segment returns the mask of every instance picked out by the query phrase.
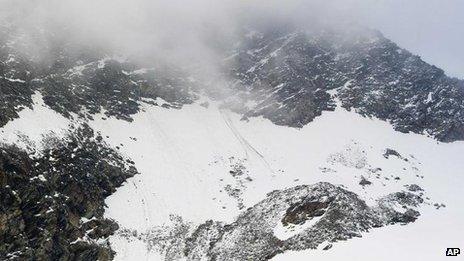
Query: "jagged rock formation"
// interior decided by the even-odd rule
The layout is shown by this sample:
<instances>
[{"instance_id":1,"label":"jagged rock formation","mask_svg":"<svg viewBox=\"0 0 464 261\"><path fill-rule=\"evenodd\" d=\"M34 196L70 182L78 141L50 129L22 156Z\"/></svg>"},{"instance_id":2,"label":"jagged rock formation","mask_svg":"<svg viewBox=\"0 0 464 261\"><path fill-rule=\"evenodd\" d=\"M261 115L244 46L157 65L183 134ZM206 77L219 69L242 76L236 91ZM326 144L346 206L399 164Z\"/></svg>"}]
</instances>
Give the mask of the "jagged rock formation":
<instances>
[{"instance_id":1,"label":"jagged rock formation","mask_svg":"<svg viewBox=\"0 0 464 261\"><path fill-rule=\"evenodd\" d=\"M80 46L55 37L50 35L51 44L46 47L50 57L34 59L33 55L27 55L17 49L27 44L19 33L7 27L0 27L0 99L1 103L0 120L0 126L4 126L8 121L18 117L17 113L25 106L31 107L32 103L31 95L38 90L42 94L45 103L51 108L67 117L74 114L84 118L92 118L93 114L104 112L107 116L130 121L132 115L140 111L140 102L148 102L152 104L157 104L155 100L160 97L162 101L160 105L169 108L181 108L183 104L192 103L196 98L192 91L195 87L194 83L189 80L185 72L178 68L170 65L155 63L148 64L149 68L141 68L135 63L123 58L109 58L106 52L86 46Z\"/></svg>"},{"instance_id":2,"label":"jagged rock formation","mask_svg":"<svg viewBox=\"0 0 464 261\"><path fill-rule=\"evenodd\" d=\"M16 51L8 41L10 32L4 27L0 26L0 126L3 126L10 120L18 117L17 112L26 106L31 106L32 102L31 96L33 92L30 87L31 73L31 63Z\"/></svg>"},{"instance_id":3,"label":"jagged rock formation","mask_svg":"<svg viewBox=\"0 0 464 261\"><path fill-rule=\"evenodd\" d=\"M127 179L136 173L135 169L112 149L106 147L87 125L74 130L65 140L58 140L39 156L34 157L15 147L9 146L0 148L0 197L2 203L0 207L0 260L110 260L113 254L108 245L103 241L97 244L97 239L105 239L119 227L114 221L103 218L104 199Z\"/></svg>"},{"instance_id":4,"label":"jagged rock formation","mask_svg":"<svg viewBox=\"0 0 464 261\"><path fill-rule=\"evenodd\" d=\"M406 224L415 221L419 214L415 209L424 201L420 196L409 192L400 192L392 194L378 200L378 206L369 206L354 193L329 183L319 183L312 185L304 185L269 193L265 199L245 211L232 224L224 224L220 222L208 221L194 228L189 224L180 219L174 219L175 226L154 229L138 237L147 241L152 248L156 248L165 254L166 260L176 260L182 258L189 260L266 260L286 250L300 250L319 247L324 242L334 242L361 236L360 232L366 232L370 229L396 223ZM276 233L278 226L289 234L284 238ZM127 237L134 236L128 231L124 231Z\"/></svg>"},{"instance_id":5,"label":"jagged rock formation","mask_svg":"<svg viewBox=\"0 0 464 261\"><path fill-rule=\"evenodd\" d=\"M320 115L322 111L333 109L334 101L339 100L342 106L348 109L354 109L363 115L376 117L391 122L395 129L402 132L426 133L446 142L464 139L464 81L447 77L441 69L426 63L417 56L399 47L376 31L357 29L346 31L332 29L311 31L300 30L289 27L284 29L249 33L243 39L240 46L226 63L226 68L232 78L237 79L233 86L242 92L238 94L255 103L244 115L249 116L263 116L280 125L301 127ZM331 97L330 92L337 93Z\"/></svg>"},{"instance_id":6,"label":"jagged rock formation","mask_svg":"<svg viewBox=\"0 0 464 261\"><path fill-rule=\"evenodd\" d=\"M324 111L333 109L338 100L346 109L354 109L363 115L376 117L391 122L397 131L424 133L446 142L464 139L464 81L447 77L442 70L426 63L418 57L399 47L376 31L361 29L346 31L331 29L305 31L289 26L274 30L248 31L237 46L229 52L233 54L223 62L224 79L231 90L226 91L227 95L225 105L243 113L244 117L263 116L280 125L303 127ZM103 111L108 115L127 120L140 109L138 103L147 99L161 98L170 104L164 106L178 108L195 100L198 92L214 93L214 83L192 81L190 74L178 66L153 64L147 69L128 59L111 59L100 51L74 47L81 51L77 53L65 42L51 51L56 54L50 63L39 63L26 59L14 50L10 40L0 42L0 71L2 110L0 116L0 125L15 117L22 106L30 106L32 93L37 89L41 92L47 105L69 118L70 113L91 115Z\"/></svg>"},{"instance_id":7,"label":"jagged rock formation","mask_svg":"<svg viewBox=\"0 0 464 261\"><path fill-rule=\"evenodd\" d=\"M113 116L119 119L131 121L131 116L140 110L140 102L147 101L156 104L155 99L160 98L167 102L164 106L178 108L193 101L194 97L190 95L191 83L187 81L180 71L173 68L156 68L137 70L132 64L112 59L106 59L72 67L64 73L48 75L36 81L37 89L41 89L44 96L45 103L55 110L68 117L73 113L78 114L85 110L88 117L103 110L108 117Z\"/></svg>"}]
</instances>

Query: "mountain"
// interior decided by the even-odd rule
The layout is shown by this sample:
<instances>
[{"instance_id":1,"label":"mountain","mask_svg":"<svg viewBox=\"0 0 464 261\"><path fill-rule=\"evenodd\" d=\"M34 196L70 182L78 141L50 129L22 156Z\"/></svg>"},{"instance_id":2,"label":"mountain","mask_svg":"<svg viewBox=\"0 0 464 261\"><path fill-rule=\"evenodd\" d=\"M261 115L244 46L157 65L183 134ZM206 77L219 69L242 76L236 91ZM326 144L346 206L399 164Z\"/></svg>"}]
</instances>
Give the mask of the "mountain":
<instances>
[{"instance_id":1,"label":"mountain","mask_svg":"<svg viewBox=\"0 0 464 261\"><path fill-rule=\"evenodd\" d=\"M193 68L163 61L143 61L84 44L75 43L42 31L37 31L37 42L45 33L47 59L36 57L30 41L20 30L7 25L0 27L0 176L2 205L0 215L0 257L7 260L207 260L330 259L342 258L356 260L403 258L410 255L426 260L440 260L446 247L453 247L459 242L464 224L463 200L459 193L463 185L464 119L464 81L447 77L443 71L398 46L374 30L356 27L344 29L330 27L306 29L285 25L270 28L244 27L235 41L215 49L221 56L213 74L206 73L201 66ZM393 244L395 254L383 246Z\"/></svg>"}]
</instances>

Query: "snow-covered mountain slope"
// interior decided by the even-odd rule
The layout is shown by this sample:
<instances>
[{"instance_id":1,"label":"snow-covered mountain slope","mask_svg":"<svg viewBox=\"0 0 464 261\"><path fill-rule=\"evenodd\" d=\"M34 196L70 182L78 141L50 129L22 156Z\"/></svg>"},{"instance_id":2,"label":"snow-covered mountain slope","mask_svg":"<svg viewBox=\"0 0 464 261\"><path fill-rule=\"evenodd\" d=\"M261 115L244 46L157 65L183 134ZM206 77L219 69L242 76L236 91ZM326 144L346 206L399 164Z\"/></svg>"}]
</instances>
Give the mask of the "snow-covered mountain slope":
<instances>
[{"instance_id":1,"label":"snow-covered mountain slope","mask_svg":"<svg viewBox=\"0 0 464 261\"><path fill-rule=\"evenodd\" d=\"M147 61L142 65L130 58L50 39L50 60L40 62L14 48L23 44L21 33L0 27L0 195L0 259L23 260L303 260L310 258L325 260L343 259L354 260L419 258L423 260L442 260L445 248L459 245L464 227L464 201L462 195L464 160L463 80L448 78L444 72L399 47L373 30L361 30L347 33L330 30L307 31L285 26L269 31L244 31L238 42L223 48L214 75L184 66Z\"/></svg>"},{"instance_id":2,"label":"snow-covered mountain slope","mask_svg":"<svg viewBox=\"0 0 464 261\"><path fill-rule=\"evenodd\" d=\"M445 144L417 134L404 134L394 131L390 125L379 120L366 118L338 107L334 112L326 112L311 124L299 129L274 125L266 119L254 118L247 121L240 121L240 115L218 108L213 102L208 108L197 104L185 106L183 110L169 110L148 105L136 115L132 123L112 119L102 120L96 117L91 126L100 132L107 142L132 159L140 174L128 180L128 183L107 199L106 216L115 219L123 229L127 229L140 235L170 223L173 214L194 226L209 220L231 223L242 212L266 198L267 193L304 184L312 184L323 181L341 185L348 190L354 192L370 206L375 206L381 198L391 193L408 190L408 186L419 185L423 190L424 203L419 208L421 215L416 223L403 227L396 226L373 230L366 238L352 240L356 246L379 248L385 244L393 245L404 256L413 255L425 260L439 260L445 247L459 242L461 230L464 226L463 199L458 195L464 180L461 170L464 166L461 158L464 152L464 144L460 142ZM143 256L151 257L156 251L142 251L133 245L149 244L149 236L134 237L127 233L118 233L110 239L117 253L116 260L137 260ZM330 250L322 253L351 251L350 242L337 244ZM353 260L361 258L364 251L359 250L354 252ZM307 250L308 256L300 254L303 259L320 253ZM299 233L297 225L296 232L282 231L290 236ZM396 151L395 155L386 154L387 150ZM388 232L390 228L394 236L389 237ZM275 258L287 258L286 254Z\"/></svg>"},{"instance_id":3,"label":"snow-covered mountain slope","mask_svg":"<svg viewBox=\"0 0 464 261\"><path fill-rule=\"evenodd\" d=\"M274 258L301 260L313 256L329 259L342 255L353 260L368 259L371 252L365 250L366 246L381 254L386 244L395 248L399 259L409 255L422 257L426 260L440 260L442 249L458 241L463 223L462 199L459 195L464 179L460 171L464 167L461 158L464 148L462 142L444 143L416 134L405 134L394 131L389 124L379 120L366 118L339 107L334 112L326 112L311 124L299 129L276 125L264 118L254 118L244 121L240 115L221 108L213 101L185 105L181 111L142 103L142 111L134 115L133 123L97 115L89 123L94 130L100 133L107 144L134 161L139 173L106 200L105 216L116 221L121 228L110 239L111 245L116 252L115 260L163 259L173 254L158 244L175 227L182 223L187 233L208 220L232 223L237 217L266 198L269 192L323 181L338 185L355 193L371 207L375 209L380 199L399 191L418 191L425 202L416 208L421 214L417 221L406 226L396 225L373 229L369 233L361 232L362 238L333 244L325 241L317 246L319 250L308 250L300 252L286 252ZM10 122L3 129L3 141L20 145L25 143L34 148L53 131L55 136L66 131L70 122L44 105L40 95L35 95L33 110L22 110L19 118ZM320 217L304 223L288 226L277 222L271 230L275 237L284 240L300 234L320 222ZM24 143L7 137L14 137L15 130L24 132L17 137L29 137L33 142ZM30 131L22 124L35 120L36 129ZM276 214L282 219L285 215L285 211ZM175 246L185 244L179 240ZM224 242L233 245L236 241ZM163 105L162 99L155 101Z\"/></svg>"}]
</instances>

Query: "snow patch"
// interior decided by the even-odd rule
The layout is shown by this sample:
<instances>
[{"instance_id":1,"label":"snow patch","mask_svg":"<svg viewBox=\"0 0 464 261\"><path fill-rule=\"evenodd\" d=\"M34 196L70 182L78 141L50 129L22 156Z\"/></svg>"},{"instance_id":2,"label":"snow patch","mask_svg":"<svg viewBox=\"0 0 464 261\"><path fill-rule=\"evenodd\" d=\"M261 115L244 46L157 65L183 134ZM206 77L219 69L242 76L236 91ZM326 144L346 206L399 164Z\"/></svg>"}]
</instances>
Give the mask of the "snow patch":
<instances>
[{"instance_id":1,"label":"snow patch","mask_svg":"<svg viewBox=\"0 0 464 261\"><path fill-rule=\"evenodd\" d=\"M46 141L44 138L53 136L56 137L64 137L67 132L70 120L49 108L43 101L42 96L38 91L32 96L33 104L33 109L25 108L19 112L19 118L10 121L0 129L0 142L7 144L13 144L28 151L38 151L47 146Z\"/></svg>"}]
</instances>

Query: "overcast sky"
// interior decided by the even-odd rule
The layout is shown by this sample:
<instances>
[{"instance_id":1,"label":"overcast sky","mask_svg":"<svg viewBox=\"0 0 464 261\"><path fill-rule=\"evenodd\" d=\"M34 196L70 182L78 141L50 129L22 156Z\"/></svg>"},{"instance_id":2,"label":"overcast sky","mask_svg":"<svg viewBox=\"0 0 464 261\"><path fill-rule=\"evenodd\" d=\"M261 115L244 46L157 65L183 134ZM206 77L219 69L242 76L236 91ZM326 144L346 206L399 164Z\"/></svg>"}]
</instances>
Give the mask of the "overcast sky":
<instances>
[{"instance_id":1,"label":"overcast sky","mask_svg":"<svg viewBox=\"0 0 464 261\"><path fill-rule=\"evenodd\" d=\"M383 32L386 36L401 46L421 56L424 60L441 68L450 76L458 77L464 80L464 0L372 0L373 4L366 5L362 12L363 16L361 19L368 21L376 28Z\"/></svg>"}]
</instances>

